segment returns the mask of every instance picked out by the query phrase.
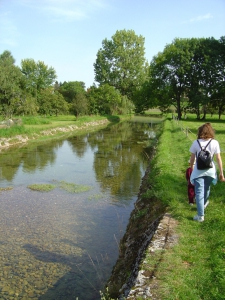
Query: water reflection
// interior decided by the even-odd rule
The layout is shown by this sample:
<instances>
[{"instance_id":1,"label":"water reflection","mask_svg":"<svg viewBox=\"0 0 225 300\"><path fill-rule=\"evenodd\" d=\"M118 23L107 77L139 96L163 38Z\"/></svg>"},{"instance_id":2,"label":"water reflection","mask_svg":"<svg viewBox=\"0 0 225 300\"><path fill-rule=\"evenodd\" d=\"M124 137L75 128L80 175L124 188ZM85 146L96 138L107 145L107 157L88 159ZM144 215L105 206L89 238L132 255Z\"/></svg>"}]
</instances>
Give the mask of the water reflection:
<instances>
[{"instance_id":1,"label":"water reflection","mask_svg":"<svg viewBox=\"0 0 225 300\"><path fill-rule=\"evenodd\" d=\"M149 135L148 124L132 123L125 122L117 125L111 126L96 133L92 133L82 136L75 136L70 138L65 141L54 141L41 145L33 145L23 148L10 150L0 154L0 185L3 186L22 184L29 184L34 181L43 182L48 182L54 179L58 179L65 180L65 176L70 179L73 172L72 181L74 181L77 173L86 175L84 178L79 177L79 183L85 181L90 184L87 178L94 177L99 182L102 191L109 189L112 195L120 194L128 198L138 189L140 181L146 166L146 160L142 157L144 152L148 152L148 147L152 141L149 139L155 136Z\"/></svg>"},{"instance_id":2,"label":"water reflection","mask_svg":"<svg viewBox=\"0 0 225 300\"><path fill-rule=\"evenodd\" d=\"M0 182L1 187L13 186L13 190L1 192L0 211L0 299L6 299L64 299L99 299L99 291L104 285L117 258L118 252L118 243L123 234L140 186L141 179L144 174L147 164L144 153L148 153L151 140L149 134L153 129L147 124L140 124L126 122L111 126L94 133L90 133L82 136L74 136L62 141L53 141L40 145L34 144L18 149L12 149L0 154L1 177ZM54 180L89 185L92 190L79 194L71 194L58 188L45 194L27 189L27 185L33 183L48 183Z\"/></svg>"}]
</instances>

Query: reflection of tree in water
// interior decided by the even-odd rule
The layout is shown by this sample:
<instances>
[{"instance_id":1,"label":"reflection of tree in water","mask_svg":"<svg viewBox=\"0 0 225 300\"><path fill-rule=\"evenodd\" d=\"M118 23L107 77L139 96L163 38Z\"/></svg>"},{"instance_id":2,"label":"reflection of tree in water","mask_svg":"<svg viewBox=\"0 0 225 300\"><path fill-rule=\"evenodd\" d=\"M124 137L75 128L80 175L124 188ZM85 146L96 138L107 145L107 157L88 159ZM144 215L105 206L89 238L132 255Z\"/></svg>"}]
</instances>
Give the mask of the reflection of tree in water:
<instances>
[{"instance_id":1,"label":"reflection of tree in water","mask_svg":"<svg viewBox=\"0 0 225 300\"><path fill-rule=\"evenodd\" d=\"M107 128L107 130L102 130L95 135L90 135L88 141L93 146L98 146L98 151L96 151L94 161L94 167L96 174L96 179L100 182L102 189L109 188L113 195L122 194L127 197L137 192L139 187L142 175L143 175L142 170L146 170L146 162L142 159L143 148L143 144L139 144L138 141L142 142L145 140L149 141L149 137L145 129L149 124L137 124L125 122Z\"/></svg>"},{"instance_id":2,"label":"reflection of tree in water","mask_svg":"<svg viewBox=\"0 0 225 300\"><path fill-rule=\"evenodd\" d=\"M106 127L98 132L91 133L81 136L73 136L67 140L74 153L79 157L83 157L88 148L91 148L94 152L94 168L97 180L100 182L102 189L109 188L114 195L123 193L127 198L132 193L138 190L143 172L147 167L142 155L149 143L150 139L149 132L150 128L148 124L123 122ZM0 179L12 180L20 167L27 173L35 172L36 169L43 170L49 164L53 164L56 159L56 152L63 144L64 140L59 141L53 141L40 145L31 145L23 148L10 150L6 153L2 153L0 157Z\"/></svg>"},{"instance_id":3,"label":"reflection of tree in water","mask_svg":"<svg viewBox=\"0 0 225 300\"><path fill-rule=\"evenodd\" d=\"M0 156L0 178L3 179L9 180L9 181L13 179L20 166L22 167L24 171L28 173L31 172L35 172L36 169L43 170L49 163L53 164L56 158L55 150L61 147L64 141L51 141L53 142L42 145L31 146L17 149L9 150L5 153Z\"/></svg>"},{"instance_id":4,"label":"reflection of tree in water","mask_svg":"<svg viewBox=\"0 0 225 300\"><path fill-rule=\"evenodd\" d=\"M81 158L81 156L82 158L87 150L88 144L87 142L89 133L88 135L80 136L74 136L68 139L68 143L71 147L73 152L76 153L77 156Z\"/></svg>"},{"instance_id":5,"label":"reflection of tree in water","mask_svg":"<svg viewBox=\"0 0 225 300\"><path fill-rule=\"evenodd\" d=\"M99 151L95 154L95 158L94 165L97 180L99 181L103 190L109 188L113 195L120 194L127 196L134 194L137 191L140 184L140 180L142 176L139 163L137 160L137 156L133 152L127 152L127 150L123 148L123 146L121 143L121 149L116 150L114 153L107 153Z\"/></svg>"},{"instance_id":6,"label":"reflection of tree in water","mask_svg":"<svg viewBox=\"0 0 225 300\"><path fill-rule=\"evenodd\" d=\"M62 146L63 142L64 141L58 141L54 143L49 143L46 145L40 145L36 147L33 151L29 151L23 155L23 167L24 171L28 172L35 171L37 168L41 170L48 164L52 164L54 163L56 158L56 154L55 151Z\"/></svg>"}]
</instances>

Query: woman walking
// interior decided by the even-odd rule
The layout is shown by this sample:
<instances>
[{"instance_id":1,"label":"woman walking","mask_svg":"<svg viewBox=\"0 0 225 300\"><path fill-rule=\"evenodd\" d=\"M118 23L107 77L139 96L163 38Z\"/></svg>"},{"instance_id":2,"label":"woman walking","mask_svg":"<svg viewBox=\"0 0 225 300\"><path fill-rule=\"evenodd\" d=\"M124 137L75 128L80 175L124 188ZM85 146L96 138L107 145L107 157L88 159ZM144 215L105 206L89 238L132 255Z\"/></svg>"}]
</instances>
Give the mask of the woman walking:
<instances>
[{"instance_id":1,"label":"woman walking","mask_svg":"<svg viewBox=\"0 0 225 300\"><path fill-rule=\"evenodd\" d=\"M194 141L190 148L191 155L190 160L190 165L193 170L191 176L190 180L193 185L194 183L195 189L195 195L197 207L197 215L193 218L195 221L202 222L204 221L204 210L209 202L208 200L210 192L210 187L211 183L216 184L217 180L217 176L216 169L214 162L212 162L212 167L206 169L200 170L198 169L197 164L198 163L194 164L195 160L195 157L197 157L199 152L207 146L207 150L211 153L212 158L216 157L217 162L219 170L219 177L220 181L225 181L223 171L222 160L220 154L220 147L218 141L214 139L214 131L210 123L206 123L198 128L197 140Z\"/></svg>"}]
</instances>

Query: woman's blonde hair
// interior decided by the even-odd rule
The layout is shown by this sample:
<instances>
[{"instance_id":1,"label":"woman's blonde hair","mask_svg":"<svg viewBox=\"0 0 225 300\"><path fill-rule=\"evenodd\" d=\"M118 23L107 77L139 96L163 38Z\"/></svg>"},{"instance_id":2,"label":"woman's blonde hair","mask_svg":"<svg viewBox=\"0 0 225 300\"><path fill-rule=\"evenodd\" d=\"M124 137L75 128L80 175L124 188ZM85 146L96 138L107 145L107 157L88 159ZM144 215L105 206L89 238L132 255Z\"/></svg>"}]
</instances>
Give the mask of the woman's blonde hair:
<instances>
[{"instance_id":1,"label":"woman's blonde hair","mask_svg":"<svg viewBox=\"0 0 225 300\"><path fill-rule=\"evenodd\" d=\"M211 125L211 123L206 123L204 124L198 128L197 138L199 139L202 138L200 139L205 139L214 138L215 134L214 130Z\"/></svg>"}]
</instances>

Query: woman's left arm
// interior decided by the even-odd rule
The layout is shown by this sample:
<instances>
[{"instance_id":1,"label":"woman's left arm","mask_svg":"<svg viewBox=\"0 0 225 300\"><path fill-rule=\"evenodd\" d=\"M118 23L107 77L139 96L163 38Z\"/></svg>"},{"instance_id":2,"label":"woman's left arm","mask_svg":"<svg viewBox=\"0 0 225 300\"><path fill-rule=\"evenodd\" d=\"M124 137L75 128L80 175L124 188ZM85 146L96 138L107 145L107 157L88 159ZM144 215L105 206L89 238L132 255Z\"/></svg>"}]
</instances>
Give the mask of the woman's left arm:
<instances>
[{"instance_id":1,"label":"woman's left arm","mask_svg":"<svg viewBox=\"0 0 225 300\"><path fill-rule=\"evenodd\" d=\"M219 177L220 181L225 181L224 174L223 175L223 170L222 161L220 153L216 153L218 154L215 154L217 162L219 169Z\"/></svg>"}]
</instances>

